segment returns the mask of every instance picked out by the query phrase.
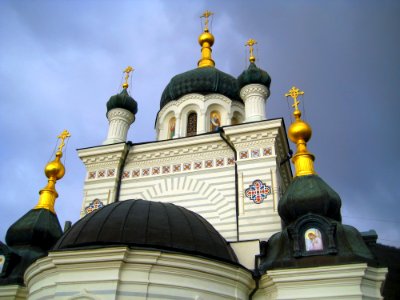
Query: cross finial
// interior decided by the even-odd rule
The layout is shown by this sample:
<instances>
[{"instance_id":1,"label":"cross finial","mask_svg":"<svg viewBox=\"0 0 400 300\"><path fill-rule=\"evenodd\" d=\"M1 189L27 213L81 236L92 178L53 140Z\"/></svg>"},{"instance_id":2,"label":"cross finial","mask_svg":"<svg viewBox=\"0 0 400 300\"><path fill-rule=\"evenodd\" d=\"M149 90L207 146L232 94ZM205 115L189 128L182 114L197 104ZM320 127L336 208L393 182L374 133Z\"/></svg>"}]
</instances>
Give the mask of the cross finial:
<instances>
[{"instance_id":1,"label":"cross finial","mask_svg":"<svg viewBox=\"0 0 400 300\"><path fill-rule=\"evenodd\" d=\"M257 41L253 39L249 39L246 43L246 44L244 45L249 47L250 55L249 59L250 61L251 62L255 62L255 59L253 51L254 50L253 46L258 43L257 42Z\"/></svg>"},{"instance_id":2,"label":"cross finial","mask_svg":"<svg viewBox=\"0 0 400 300\"><path fill-rule=\"evenodd\" d=\"M294 104L291 106L295 108L295 111L298 111L298 104L301 103L297 100L298 96L303 95L304 95L304 92L299 90L299 89L294 86L289 90L289 92L285 94L286 97L290 97L289 96L294 100Z\"/></svg>"},{"instance_id":3,"label":"cross finial","mask_svg":"<svg viewBox=\"0 0 400 300\"><path fill-rule=\"evenodd\" d=\"M69 138L71 136L69 132L66 130L64 130L58 137L61 141L60 145L58 147L58 151L62 152L62 150L65 145L65 139Z\"/></svg>"},{"instance_id":4,"label":"cross finial","mask_svg":"<svg viewBox=\"0 0 400 300\"><path fill-rule=\"evenodd\" d=\"M128 81L130 73L134 71L134 68L130 66L128 66L124 71L124 73L126 73L125 77L125 81L122 86L124 87L122 88L127 88L129 86Z\"/></svg>"},{"instance_id":5,"label":"cross finial","mask_svg":"<svg viewBox=\"0 0 400 300\"><path fill-rule=\"evenodd\" d=\"M213 15L214 15L214 13L210 11L206 10L200 17L201 18L205 18L204 31L208 32L207 31L209 30L208 26L209 22L209 17Z\"/></svg>"}]
</instances>

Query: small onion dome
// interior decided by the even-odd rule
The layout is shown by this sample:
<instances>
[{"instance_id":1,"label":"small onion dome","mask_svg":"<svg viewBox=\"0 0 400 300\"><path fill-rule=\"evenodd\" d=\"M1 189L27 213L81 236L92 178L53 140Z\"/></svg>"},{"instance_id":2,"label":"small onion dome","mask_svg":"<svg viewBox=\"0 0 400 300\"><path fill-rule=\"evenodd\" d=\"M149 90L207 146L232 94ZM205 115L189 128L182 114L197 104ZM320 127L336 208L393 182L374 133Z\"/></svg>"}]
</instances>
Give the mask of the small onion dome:
<instances>
[{"instance_id":1,"label":"small onion dome","mask_svg":"<svg viewBox=\"0 0 400 300\"><path fill-rule=\"evenodd\" d=\"M182 207L169 203L165 203L142 200L128 200L112 203L87 215L71 227L61 238L52 250L58 250L79 248L108 247L122 245L140 248L148 248L202 256L237 264L237 259L232 249L223 237L201 216Z\"/></svg>"},{"instance_id":2,"label":"small onion dome","mask_svg":"<svg viewBox=\"0 0 400 300\"><path fill-rule=\"evenodd\" d=\"M324 181L318 175L310 175L306 176L296 176L279 202L278 211L285 225L288 225L302 216L308 213L313 213L341 222L341 215L340 211L341 205L341 200L339 195Z\"/></svg>"},{"instance_id":3,"label":"small onion dome","mask_svg":"<svg viewBox=\"0 0 400 300\"><path fill-rule=\"evenodd\" d=\"M237 81L234 77L217 69L214 67L200 67L177 75L173 77L163 92L160 103L160 109L162 109L165 105L171 101L176 100L182 96L191 93L198 93L202 94L219 93L233 100L242 102L239 96L239 91Z\"/></svg>"},{"instance_id":4,"label":"small onion dome","mask_svg":"<svg viewBox=\"0 0 400 300\"><path fill-rule=\"evenodd\" d=\"M135 115L136 114L138 110L137 106L137 102L129 95L126 88L125 88L121 91L122 92L111 97L107 103L107 113L111 110L115 108L120 108L125 109L129 111Z\"/></svg>"},{"instance_id":5,"label":"small onion dome","mask_svg":"<svg viewBox=\"0 0 400 300\"><path fill-rule=\"evenodd\" d=\"M241 75L238 77L238 81L239 87L240 89L249 84L261 84L265 86L269 89L270 88L271 80L269 74L265 71L257 67L255 63L251 62L247 70L243 71Z\"/></svg>"},{"instance_id":6,"label":"small onion dome","mask_svg":"<svg viewBox=\"0 0 400 300\"><path fill-rule=\"evenodd\" d=\"M57 216L48 209L41 208L39 209L32 209L12 225L9 228L6 235L6 241L9 247L25 247L28 249L35 247L47 252L57 241L62 236L62 230L58 220Z\"/></svg>"}]
</instances>

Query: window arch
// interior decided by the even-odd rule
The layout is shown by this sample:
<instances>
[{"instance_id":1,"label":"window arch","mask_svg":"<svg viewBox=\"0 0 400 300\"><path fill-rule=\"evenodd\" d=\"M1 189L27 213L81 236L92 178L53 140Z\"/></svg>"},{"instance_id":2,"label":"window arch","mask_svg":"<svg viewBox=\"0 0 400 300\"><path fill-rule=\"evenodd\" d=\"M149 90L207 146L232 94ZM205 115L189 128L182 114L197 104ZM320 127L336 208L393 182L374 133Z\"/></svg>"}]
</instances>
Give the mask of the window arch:
<instances>
[{"instance_id":1,"label":"window arch","mask_svg":"<svg viewBox=\"0 0 400 300\"><path fill-rule=\"evenodd\" d=\"M197 113L193 112L192 112L188 115L187 124L187 136L192 136L196 135L197 131Z\"/></svg>"}]
</instances>

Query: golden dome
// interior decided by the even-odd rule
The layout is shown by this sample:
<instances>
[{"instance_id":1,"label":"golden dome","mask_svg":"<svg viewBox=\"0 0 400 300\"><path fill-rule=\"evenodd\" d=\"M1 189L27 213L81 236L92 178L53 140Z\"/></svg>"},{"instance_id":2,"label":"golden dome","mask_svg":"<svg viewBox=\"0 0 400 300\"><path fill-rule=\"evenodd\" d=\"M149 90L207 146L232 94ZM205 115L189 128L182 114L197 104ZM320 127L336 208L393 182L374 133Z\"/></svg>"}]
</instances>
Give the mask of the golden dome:
<instances>
[{"instance_id":1,"label":"golden dome","mask_svg":"<svg viewBox=\"0 0 400 300\"><path fill-rule=\"evenodd\" d=\"M45 175L49 178L54 178L57 180L61 179L64 175L65 173L65 169L64 165L60 162L60 158L62 157L62 152L60 151L59 150L56 154L56 159L47 164L45 168Z\"/></svg>"},{"instance_id":2,"label":"golden dome","mask_svg":"<svg viewBox=\"0 0 400 300\"><path fill-rule=\"evenodd\" d=\"M296 144L301 141L307 143L310 139L312 135L312 129L310 125L304 121L300 119L295 120L292 124L291 124L288 131L288 135L291 141Z\"/></svg>"},{"instance_id":3,"label":"golden dome","mask_svg":"<svg viewBox=\"0 0 400 300\"><path fill-rule=\"evenodd\" d=\"M214 37L208 30L206 31L205 31L200 35L198 39L200 46L203 46L204 43L208 43L209 48L210 47L213 46L214 42Z\"/></svg>"}]
</instances>

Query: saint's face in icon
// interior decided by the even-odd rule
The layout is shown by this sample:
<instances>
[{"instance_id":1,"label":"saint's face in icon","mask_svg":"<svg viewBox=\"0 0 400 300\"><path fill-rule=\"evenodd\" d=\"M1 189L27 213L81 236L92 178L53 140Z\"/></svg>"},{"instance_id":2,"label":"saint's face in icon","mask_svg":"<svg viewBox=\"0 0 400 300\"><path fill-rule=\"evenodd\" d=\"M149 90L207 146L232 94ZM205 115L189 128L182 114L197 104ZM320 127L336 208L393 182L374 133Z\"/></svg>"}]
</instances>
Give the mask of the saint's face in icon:
<instances>
[{"instance_id":1,"label":"saint's face in icon","mask_svg":"<svg viewBox=\"0 0 400 300\"><path fill-rule=\"evenodd\" d=\"M321 238L321 234L319 230L317 229L316 229L307 230L307 231L305 235L306 249L306 251L310 251L323 250L323 243Z\"/></svg>"}]
</instances>

